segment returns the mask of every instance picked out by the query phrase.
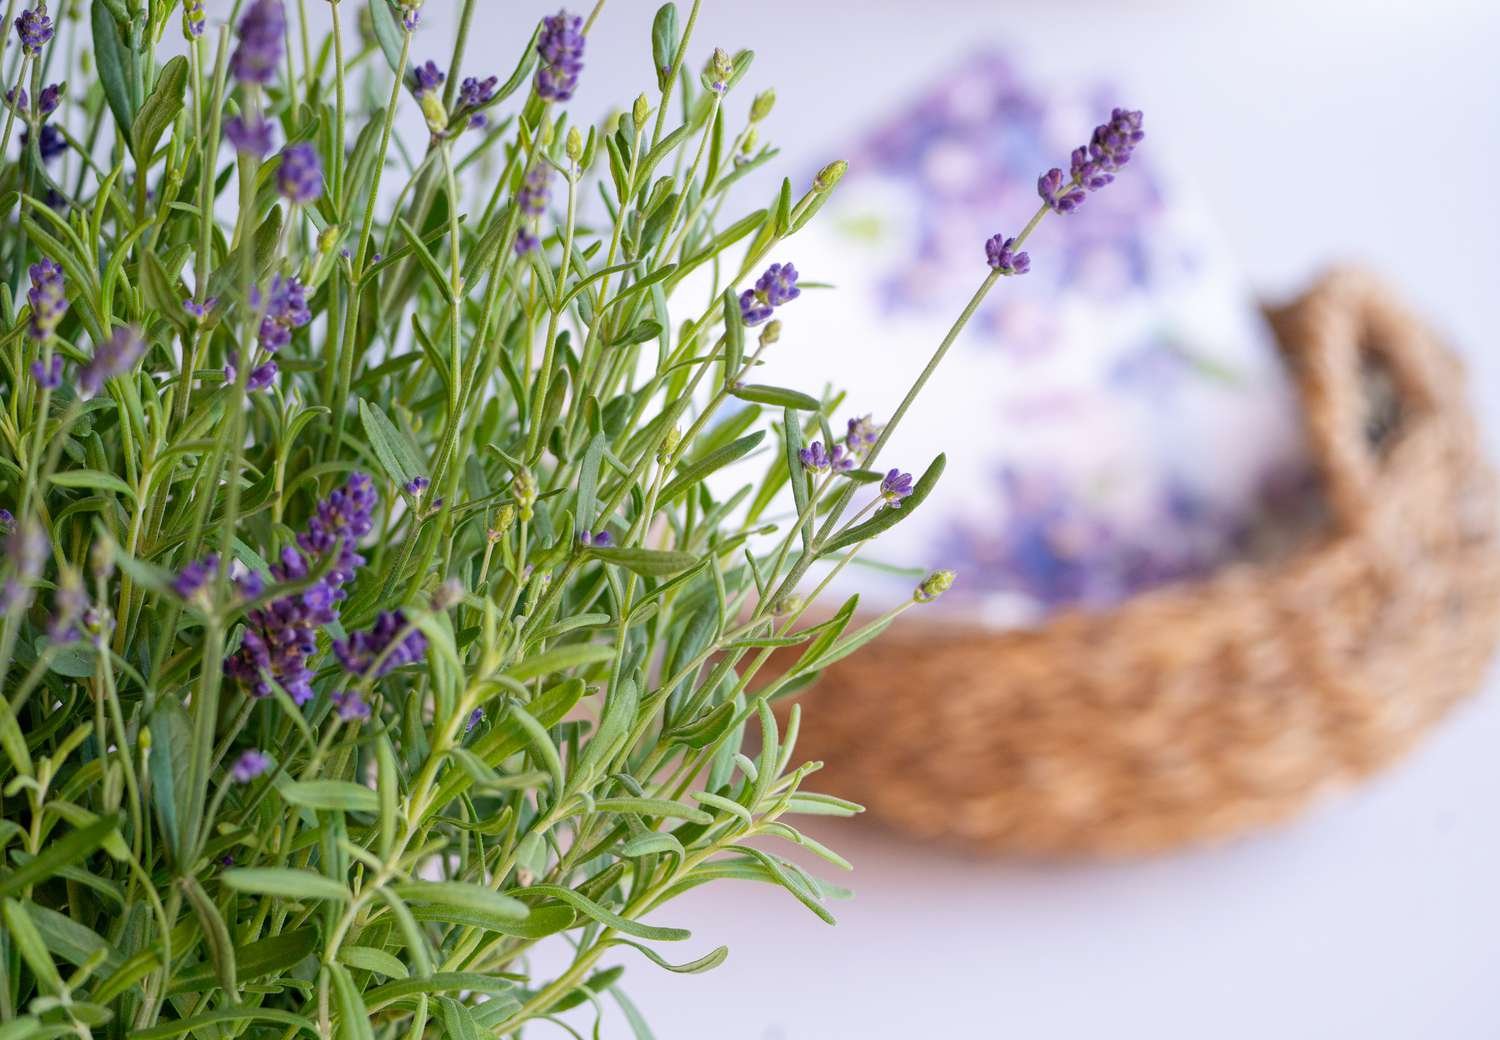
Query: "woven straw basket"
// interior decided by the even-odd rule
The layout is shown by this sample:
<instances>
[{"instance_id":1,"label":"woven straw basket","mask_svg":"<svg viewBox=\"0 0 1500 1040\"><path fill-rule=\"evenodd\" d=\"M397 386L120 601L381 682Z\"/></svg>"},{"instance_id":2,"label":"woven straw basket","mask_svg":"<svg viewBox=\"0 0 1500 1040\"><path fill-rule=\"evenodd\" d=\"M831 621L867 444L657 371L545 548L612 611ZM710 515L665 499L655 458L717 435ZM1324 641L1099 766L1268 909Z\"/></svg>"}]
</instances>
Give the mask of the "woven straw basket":
<instances>
[{"instance_id":1,"label":"woven straw basket","mask_svg":"<svg viewBox=\"0 0 1500 1040\"><path fill-rule=\"evenodd\" d=\"M1328 527L1297 554L1270 564L1236 564L1200 581L1173 585L1135 598L1108 612L1064 614L1033 630L995 632L948 622L901 625L831 669L809 695L798 750L828 763L820 787L863 801L877 818L920 837L1034 856L1142 854L1235 833L1287 817L1329 788L1348 783L1391 761L1482 678L1496 638L1500 606L1500 550L1493 476L1483 461L1457 361L1377 283L1357 273L1339 271L1270 317L1300 392L1328 506ZM1385 374L1384 401L1371 401L1371 372Z\"/></svg>"}]
</instances>

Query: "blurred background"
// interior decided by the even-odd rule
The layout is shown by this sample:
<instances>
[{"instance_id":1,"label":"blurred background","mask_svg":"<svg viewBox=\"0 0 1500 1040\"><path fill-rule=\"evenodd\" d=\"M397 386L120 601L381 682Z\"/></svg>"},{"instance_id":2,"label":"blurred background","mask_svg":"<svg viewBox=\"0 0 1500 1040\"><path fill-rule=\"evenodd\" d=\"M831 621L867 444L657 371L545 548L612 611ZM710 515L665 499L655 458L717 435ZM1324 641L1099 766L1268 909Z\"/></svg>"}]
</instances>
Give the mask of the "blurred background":
<instances>
[{"instance_id":1,"label":"blurred background","mask_svg":"<svg viewBox=\"0 0 1500 1040\"><path fill-rule=\"evenodd\" d=\"M880 1040L897 1037L1246 1037L1479 1038L1500 1036L1500 895L1500 690L1490 689L1457 708L1399 767L1284 827L1219 846L1118 865L1018 864L925 846L859 819L808 828L855 863L853 901L836 905L838 928L827 928L779 890L750 885L701 888L674 903L662 919L693 929L691 957L728 942L729 962L705 976L672 977L641 961L628 964L627 989L661 1040ZM1495 454L1500 357L1492 347L1500 262L1500 197L1488 187L1490 166L1500 161L1500 7L1488 1L1281 0L1234 4L1165 0L1058 0L1045 4L987 0L707 0L695 38L700 47L753 48L757 57L742 94L775 86L779 104L762 132L784 149L769 175L804 178L943 80L979 49L1000 49L1028 81L1065 92L1114 83L1121 101L1147 112L1149 160L1212 218L1223 283L1245 298L1286 299L1332 262L1356 262L1380 274L1467 358L1473 399ZM651 0L610 0L588 43L587 70L572 109L584 120L648 89ZM533 20L557 5L513 0L481 12L480 53L504 76ZM972 231L975 265L983 237L1028 217L1033 202L997 208ZM456 3L429 0L424 13L434 39L444 39ZM1040 232L1031 249L1037 268L1049 263L1049 239ZM764 176L746 186L751 206L774 184ZM974 263L955 274L966 287L979 276ZM617 1016L604 1035L630 1035ZM820 371L817 354L807 354L802 371Z\"/></svg>"}]
</instances>

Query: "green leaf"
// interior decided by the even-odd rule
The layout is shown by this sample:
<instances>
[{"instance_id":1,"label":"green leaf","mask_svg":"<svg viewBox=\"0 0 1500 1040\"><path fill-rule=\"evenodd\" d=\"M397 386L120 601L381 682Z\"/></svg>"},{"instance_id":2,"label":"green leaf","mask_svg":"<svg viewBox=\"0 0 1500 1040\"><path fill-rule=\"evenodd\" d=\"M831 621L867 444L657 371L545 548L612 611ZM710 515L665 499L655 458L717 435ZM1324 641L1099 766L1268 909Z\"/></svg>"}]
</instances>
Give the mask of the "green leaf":
<instances>
[{"instance_id":1,"label":"green leaf","mask_svg":"<svg viewBox=\"0 0 1500 1040\"><path fill-rule=\"evenodd\" d=\"M335 1002L338 1013L338 1036L347 1040L374 1040L374 1035L368 1011L346 967L338 963L324 964L332 980Z\"/></svg>"},{"instance_id":2,"label":"green leaf","mask_svg":"<svg viewBox=\"0 0 1500 1040\"><path fill-rule=\"evenodd\" d=\"M586 550L588 554L604 562L623 567L644 577L658 577L669 576L691 568L700 561L692 554L678 551L623 547L619 548L590 548Z\"/></svg>"},{"instance_id":3,"label":"green leaf","mask_svg":"<svg viewBox=\"0 0 1500 1040\"><path fill-rule=\"evenodd\" d=\"M136 79L135 55L125 47L116 21L103 0L92 0L91 21L94 59L107 103L122 134L127 136L134 122L134 110L128 85Z\"/></svg>"},{"instance_id":4,"label":"green leaf","mask_svg":"<svg viewBox=\"0 0 1500 1040\"><path fill-rule=\"evenodd\" d=\"M666 799L627 797L615 797L596 800L595 811L602 812L630 813L651 818L675 818L701 824L712 824L713 816L699 809Z\"/></svg>"},{"instance_id":5,"label":"green leaf","mask_svg":"<svg viewBox=\"0 0 1500 1040\"><path fill-rule=\"evenodd\" d=\"M522 682L541 676L550 675L570 669L611 659L614 654L613 646L597 643L581 643L566 645L524 658L507 672L511 677Z\"/></svg>"},{"instance_id":6,"label":"green leaf","mask_svg":"<svg viewBox=\"0 0 1500 1040\"><path fill-rule=\"evenodd\" d=\"M653 20L651 37L653 59L659 90L666 91L670 84L672 71L678 44L678 16L675 4L667 3L658 9Z\"/></svg>"},{"instance_id":7,"label":"green leaf","mask_svg":"<svg viewBox=\"0 0 1500 1040\"><path fill-rule=\"evenodd\" d=\"M702 458L682 467L675 476L662 490L658 498L659 504L665 505L689 490L714 472L738 460L756 448L764 438L765 431L761 430L744 436L721 447Z\"/></svg>"},{"instance_id":8,"label":"green leaf","mask_svg":"<svg viewBox=\"0 0 1500 1040\"><path fill-rule=\"evenodd\" d=\"M668 971L681 974L695 974L705 972L717 967L726 960L729 952L727 946L719 946L708 954L693 961L678 965L671 964L654 951L643 945L628 940L615 938L609 941L610 945L627 946L639 951L658 966Z\"/></svg>"},{"instance_id":9,"label":"green leaf","mask_svg":"<svg viewBox=\"0 0 1500 1040\"><path fill-rule=\"evenodd\" d=\"M55 486L74 489L90 489L122 494L134 500L137 496L133 488L118 477L111 474L95 470L78 470L54 473L49 480Z\"/></svg>"},{"instance_id":10,"label":"green leaf","mask_svg":"<svg viewBox=\"0 0 1500 1040\"><path fill-rule=\"evenodd\" d=\"M48 841L33 859L0 878L0 896L10 896L49 878L61 868L83 859L102 846L119 825L119 821L115 815L104 815L86 826L69 831L60 838Z\"/></svg>"},{"instance_id":11,"label":"green leaf","mask_svg":"<svg viewBox=\"0 0 1500 1040\"><path fill-rule=\"evenodd\" d=\"M833 536L819 548L819 555L827 555L869 539L892 527L913 513L929 495L941 476L946 464L946 456L940 453L917 481L910 495L897 506L891 505L883 507L867 520L852 526Z\"/></svg>"},{"instance_id":12,"label":"green leaf","mask_svg":"<svg viewBox=\"0 0 1500 1040\"><path fill-rule=\"evenodd\" d=\"M319 931L312 927L303 927L269 936L239 948L236 953L238 978L242 982L248 983L267 976L283 972L308 957L318 947ZM202 964L178 972L173 976L168 995L199 992L209 985L215 974L212 965Z\"/></svg>"},{"instance_id":13,"label":"green leaf","mask_svg":"<svg viewBox=\"0 0 1500 1040\"><path fill-rule=\"evenodd\" d=\"M580 913L611 928L632 936L659 941L680 941L691 937L691 933L686 929L652 926L620 917L582 894L571 889L551 884L535 884L526 889L527 894L551 898L561 901Z\"/></svg>"},{"instance_id":14,"label":"green leaf","mask_svg":"<svg viewBox=\"0 0 1500 1040\"><path fill-rule=\"evenodd\" d=\"M158 74L155 87L136 115L132 127L137 163L143 165L148 161L161 137L171 126L183 108L185 91L189 76L189 64L186 58L180 55L167 60Z\"/></svg>"},{"instance_id":15,"label":"green leaf","mask_svg":"<svg viewBox=\"0 0 1500 1040\"><path fill-rule=\"evenodd\" d=\"M35 976L39 987L48 994L59 995L64 993L64 984L48 951L46 944L28 912L26 905L15 899L6 898L0 908L12 944Z\"/></svg>"},{"instance_id":16,"label":"green leaf","mask_svg":"<svg viewBox=\"0 0 1500 1040\"><path fill-rule=\"evenodd\" d=\"M278 896L293 899L348 901L352 895L346 887L323 875L300 869L264 867L260 868L233 868L225 871L219 876L225 885L237 891L252 894Z\"/></svg>"},{"instance_id":17,"label":"green leaf","mask_svg":"<svg viewBox=\"0 0 1500 1040\"><path fill-rule=\"evenodd\" d=\"M376 813L380 811L380 797L378 793L362 785L348 781L334 780L315 780L311 781L288 781L278 788L279 795L288 803L302 807L317 810Z\"/></svg>"},{"instance_id":18,"label":"green leaf","mask_svg":"<svg viewBox=\"0 0 1500 1040\"><path fill-rule=\"evenodd\" d=\"M815 412L820 410L821 406L818 400L804 393L787 388L758 384L746 384L729 388L730 395L741 400L790 408L802 411Z\"/></svg>"},{"instance_id":19,"label":"green leaf","mask_svg":"<svg viewBox=\"0 0 1500 1040\"><path fill-rule=\"evenodd\" d=\"M644 320L609 341L612 347L624 347L650 341L660 336L663 330L661 324L654 320Z\"/></svg>"},{"instance_id":20,"label":"green leaf","mask_svg":"<svg viewBox=\"0 0 1500 1040\"><path fill-rule=\"evenodd\" d=\"M236 951L227 926L217 908L192 875L186 875L181 880L182 887L199 921L219 982L234 1003L239 999Z\"/></svg>"},{"instance_id":21,"label":"green leaf","mask_svg":"<svg viewBox=\"0 0 1500 1040\"><path fill-rule=\"evenodd\" d=\"M606 447L606 438L602 431L593 436L586 447L580 469L576 513L578 524L582 530L592 531L597 504L596 497L599 473Z\"/></svg>"},{"instance_id":22,"label":"green leaf","mask_svg":"<svg viewBox=\"0 0 1500 1040\"><path fill-rule=\"evenodd\" d=\"M566 906L546 906L533 908L527 918L519 921L511 917L499 917L482 911L449 906L444 908L427 905L416 905L407 909L413 921L428 921L447 926L472 927L508 936L531 939L543 938L572 927L576 919L574 912Z\"/></svg>"},{"instance_id":23,"label":"green leaf","mask_svg":"<svg viewBox=\"0 0 1500 1040\"><path fill-rule=\"evenodd\" d=\"M527 904L480 885L454 881L437 882L431 881L413 881L392 886L395 892L408 903L431 905L439 909L452 908L475 910L510 920L523 920L531 910Z\"/></svg>"},{"instance_id":24,"label":"green leaf","mask_svg":"<svg viewBox=\"0 0 1500 1040\"><path fill-rule=\"evenodd\" d=\"M517 988L510 978L493 973L451 972L440 972L424 976L397 980L370 990L366 995L367 1008L373 1013L407 997L440 993L469 991L493 995L509 993Z\"/></svg>"},{"instance_id":25,"label":"green leaf","mask_svg":"<svg viewBox=\"0 0 1500 1040\"><path fill-rule=\"evenodd\" d=\"M408 969L397 957L383 950L365 946L343 946L339 951L338 960L349 968L366 971L392 979L405 979L409 977Z\"/></svg>"},{"instance_id":26,"label":"green leaf","mask_svg":"<svg viewBox=\"0 0 1500 1040\"><path fill-rule=\"evenodd\" d=\"M359 406L361 420L373 450L387 475L398 488L402 488L414 478L426 475L426 470L410 441L395 425L378 406L360 399Z\"/></svg>"},{"instance_id":27,"label":"green leaf","mask_svg":"<svg viewBox=\"0 0 1500 1040\"><path fill-rule=\"evenodd\" d=\"M639 691L633 678L616 679L609 692L598 730L585 747L575 769L575 776L586 777L585 785L591 784L597 774L607 771L635 723L639 699Z\"/></svg>"},{"instance_id":28,"label":"green leaf","mask_svg":"<svg viewBox=\"0 0 1500 1040\"><path fill-rule=\"evenodd\" d=\"M400 64L403 47L403 30L396 20L388 0L369 0L368 7L371 19L371 26L377 41L393 73L397 75L401 74Z\"/></svg>"},{"instance_id":29,"label":"green leaf","mask_svg":"<svg viewBox=\"0 0 1500 1040\"><path fill-rule=\"evenodd\" d=\"M725 290L722 300L725 335L725 351L724 374L727 386L732 386L743 364L744 344L744 323L738 299L732 288Z\"/></svg>"},{"instance_id":30,"label":"green leaf","mask_svg":"<svg viewBox=\"0 0 1500 1040\"><path fill-rule=\"evenodd\" d=\"M235 1022L261 1021L293 1026L312 1037L318 1036L316 1024L309 1019L289 1012L271 1008L242 1006L222 1008L176 1020L145 1029L132 1029L129 1034L131 1040L166 1040L173 1037L218 1035L207 1028L220 1024Z\"/></svg>"}]
</instances>

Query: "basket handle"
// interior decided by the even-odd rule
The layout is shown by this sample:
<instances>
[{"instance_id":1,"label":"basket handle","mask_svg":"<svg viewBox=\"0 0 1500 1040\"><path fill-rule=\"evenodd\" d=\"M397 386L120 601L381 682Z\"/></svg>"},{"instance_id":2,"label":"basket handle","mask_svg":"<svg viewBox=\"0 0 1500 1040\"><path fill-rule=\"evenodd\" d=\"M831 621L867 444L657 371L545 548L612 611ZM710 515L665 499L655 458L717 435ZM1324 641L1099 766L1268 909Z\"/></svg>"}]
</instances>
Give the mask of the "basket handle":
<instances>
[{"instance_id":1,"label":"basket handle","mask_svg":"<svg viewBox=\"0 0 1500 1040\"><path fill-rule=\"evenodd\" d=\"M1380 444L1368 433L1372 407L1366 375L1370 361L1381 363L1392 384L1397 432L1462 393L1460 368L1454 356L1441 346L1426 328L1394 303L1394 294L1374 278L1356 271L1342 270L1324 275L1308 292L1288 306L1271 310L1268 314L1302 398L1313 453L1322 475L1336 522L1345 530L1363 529L1381 469Z\"/></svg>"}]
</instances>

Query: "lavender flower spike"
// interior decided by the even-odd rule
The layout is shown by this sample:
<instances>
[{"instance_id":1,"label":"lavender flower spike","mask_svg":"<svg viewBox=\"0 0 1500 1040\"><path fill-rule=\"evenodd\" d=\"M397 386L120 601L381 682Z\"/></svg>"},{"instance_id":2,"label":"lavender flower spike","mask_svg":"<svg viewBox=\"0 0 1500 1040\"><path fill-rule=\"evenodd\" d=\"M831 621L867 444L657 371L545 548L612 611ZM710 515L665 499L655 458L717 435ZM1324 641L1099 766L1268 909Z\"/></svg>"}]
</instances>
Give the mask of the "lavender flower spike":
<instances>
[{"instance_id":1,"label":"lavender flower spike","mask_svg":"<svg viewBox=\"0 0 1500 1040\"><path fill-rule=\"evenodd\" d=\"M106 380L127 372L144 354L146 344L138 331L129 327L120 327L104 343L97 346L93 357L79 373L78 388L81 395L87 398L96 395L103 387Z\"/></svg>"},{"instance_id":2,"label":"lavender flower spike","mask_svg":"<svg viewBox=\"0 0 1500 1040\"><path fill-rule=\"evenodd\" d=\"M373 483L367 475L355 471L343 486L335 490L320 503L305 532L298 537L298 546L311 557L324 556L338 548L339 560L326 579L335 588L350 581L355 569L365 561L355 551L356 542L373 529L373 513L378 500Z\"/></svg>"},{"instance_id":3,"label":"lavender flower spike","mask_svg":"<svg viewBox=\"0 0 1500 1040\"><path fill-rule=\"evenodd\" d=\"M26 54L35 55L54 37L54 26L47 12L46 2L39 2L34 8L23 11L16 19L15 29Z\"/></svg>"},{"instance_id":4,"label":"lavender flower spike","mask_svg":"<svg viewBox=\"0 0 1500 1040\"><path fill-rule=\"evenodd\" d=\"M410 80L413 93L419 98L425 94L432 92L445 81L446 75L434 61L429 60L421 64L414 66L410 74Z\"/></svg>"},{"instance_id":5,"label":"lavender flower spike","mask_svg":"<svg viewBox=\"0 0 1500 1040\"><path fill-rule=\"evenodd\" d=\"M485 105L493 98L499 83L498 77L490 76L482 80L475 77L468 77L461 84L459 95L461 107L468 109L476 109ZM468 127L476 129L483 128L487 122L486 115L476 112L469 118Z\"/></svg>"},{"instance_id":6,"label":"lavender flower spike","mask_svg":"<svg viewBox=\"0 0 1500 1040\"><path fill-rule=\"evenodd\" d=\"M184 599L190 599L201 590L217 574L220 560L218 554L211 554L203 559L192 561L185 565L172 582L172 587L178 596Z\"/></svg>"},{"instance_id":7,"label":"lavender flower spike","mask_svg":"<svg viewBox=\"0 0 1500 1040\"><path fill-rule=\"evenodd\" d=\"M1030 262L1028 253L1014 251L1015 239L996 234L986 242L986 255L989 266L1004 275L1015 275L1028 273Z\"/></svg>"},{"instance_id":8,"label":"lavender flower spike","mask_svg":"<svg viewBox=\"0 0 1500 1040\"><path fill-rule=\"evenodd\" d=\"M242 83L268 84L274 80L282 54L282 45L286 29L284 7L281 0L254 0L238 26L239 43L231 59L230 68L235 78Z\"/></svg>"},{"instance_id":9,"label":"lavender flower spike","mask_svg":"<svg viewBox=\"0 0 1500 1040\"><path fill-rule=\"evenodd\" d=\"M804 470L810 473L819 474L828 472L832 466L832 459L821 441L815 441L810 445L799 450L798 456Z\"/></svg>"},{"instance_id":10,"label":"lavender flower spike","mask_svg":"<svg viewBox=\"0 0 1500 1040\"><path fill-rule=\"evenodd\" d=\"M401 610L391 612L380 612L374 625L367 631L353 633L347 640L336 641L333 645L335 655L346 670L356 675L365 675L373 665L377 668L375 676L383 676L398 666L419 661L427 648L426 639L419 630L407 630L407 619Z\"/></svg>"},{"instance_id":11,"label":"lavender flower spike","mask_svg":"<svg viewBox=\"0 0 1500 1040\"><path fill-rule=\"evenodd\" d=\"M1072 212L1082 205L1088 195L1074 181L1065 181L1063 171L1054 167L1038 179L1038 193L1046 205L1057 213L1064 214Z\"/></svg>"},{"instance_id":12,"label":"lavender flower spike","mask_svg":"<svg viewBox=\"0 0 1500 1040\"><path fill-rule=\"evenodd\" d=\"M47 390L55 390L61 385L63 368L63 358L55 353L51 358L49 363L39 359L32 362L30 366L30 371L39 388Z\"/></svg>"},{"instance_id":13,"label":"lavender flower spike","mask_svg":"<svg viewBox=\"0 0 1500 1040\"><path fill-rule=\"evenodd\" d=\"M582 58L586 40L582 33L582 18L561 9L557 15L545 17L537 48L543 63L535 75L535 88L538 95L547 100L565 101L571 99L583 66Z\"/></svg>"},{"instance_id":14,"label":"lavender flower spike","mask_svg":"<svg viewBox=\"0 0 1500 1040\"><path fill-rule=\"evenodd\" d=\"M248 119L237 116L228 120L224 125L224 135L240 154L263 160L273 149L273 127L269 121L252 117Z\"/></svg>"},{"instance_id":15,"label":"lavender flower spike","mask_svg":"<svg viewBox=\"0 0 1500 1040\"><path fill-rule=\"evenodd\" d=\"M38 341L46 340L57 327L69 306L65 291L65 282L61 266L49 258L44 258L28 269L31 284L27 297L31 312L28 329L31 338Z\"/></svg>"},{"instance_id":16,"label":"lavender flower spike","mask_svg":"<svg viewBox=\"0 0 1500 1040\"><path fill-rule=\"evenodd\" d=\"M236 782L242 784L248 783L266 772L271 767L271 760L265 753L257 749L250 749L243 752L236 760L230 771L231 778Z\"/></svg>"},{"instance_id":17,"label":"lavender flower spike","mask_svg":"<svg viewBox=\"0 0 1500 1040\"><path fill-rule=\"evenodd\" d=\"M747 326L757 325L770 318L774 309L800 296L800 289L796 284L799 275L792 263L774 263L768 268L757 281L753 289L746 289L740 296L741 318Z\"/></svg>"},{"instance_id":18,"label":"lavender flower spike","mask_svg":"<svg viewBox=\"0 0 1500 1040\"><path fill-rule=\"evenodd\" d=\"M320 160L314 147L307 141L286 146L281 153L281 163L277 173L278 191L293 204L307 204L319 198L323 192L323 175Z\"/></svg>"},{"instance_id":19,"label":"lavender flower spike","mask_svg":"<svg viewBox=\"0 0 1500 1040\"><path fill-rule=\"evenodd\" d=\"M845 443L850 451L856 454L863 454L873 447L879 438L881 427L874 422L871 415L848 419Z\"/></svg>"}]
</instances>

